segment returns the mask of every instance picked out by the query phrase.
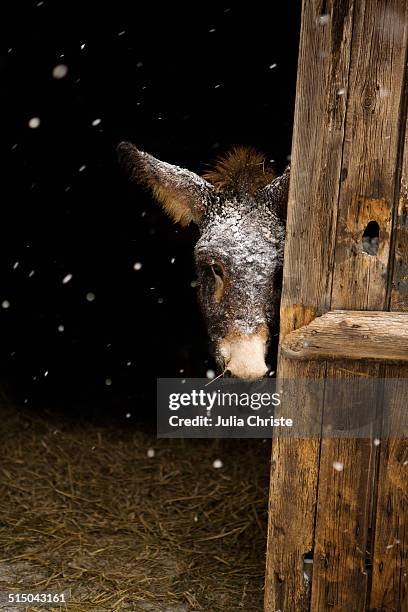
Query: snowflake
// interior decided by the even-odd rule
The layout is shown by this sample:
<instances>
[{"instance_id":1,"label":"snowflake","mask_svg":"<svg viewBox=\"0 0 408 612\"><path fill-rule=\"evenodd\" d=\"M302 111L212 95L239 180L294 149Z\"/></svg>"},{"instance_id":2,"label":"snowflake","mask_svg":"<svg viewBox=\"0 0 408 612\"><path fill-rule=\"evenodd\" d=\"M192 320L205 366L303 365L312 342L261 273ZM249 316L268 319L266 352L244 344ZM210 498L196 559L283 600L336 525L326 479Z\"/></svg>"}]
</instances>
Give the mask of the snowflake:
<instances>
[{"instance_id":1,"label":"snowflake","mask_svg":"<svg viewBox=\"0 0 408 612\"><path fill-rule=\"evenodd\" d=\"M57 79L61 79L65 77L68 73L68 66L65 64L58 64L53 68L52 73L53 78Z\"/></svg>"},{"instance_id":2,"label":"snowflake","mask_svg":"<svg viewBox=\"0 0 408 612\"><path fill-rule=\"evenodd\" d=\"M39 127L41 122L39 117L32 117L28 122L28 126L33 129L35 129Z\"/></svg>"},{"instance_id":3,"label":"snowflake","mask_svg":"<svg viewBox=\"0 0 408 612\"><path fill-rule=\"evenodd\" d=\"M68 274L62 279L62 283L65 284L69 283L72 280L73 276L72 274Z\"/></svg>"}]
</instances>

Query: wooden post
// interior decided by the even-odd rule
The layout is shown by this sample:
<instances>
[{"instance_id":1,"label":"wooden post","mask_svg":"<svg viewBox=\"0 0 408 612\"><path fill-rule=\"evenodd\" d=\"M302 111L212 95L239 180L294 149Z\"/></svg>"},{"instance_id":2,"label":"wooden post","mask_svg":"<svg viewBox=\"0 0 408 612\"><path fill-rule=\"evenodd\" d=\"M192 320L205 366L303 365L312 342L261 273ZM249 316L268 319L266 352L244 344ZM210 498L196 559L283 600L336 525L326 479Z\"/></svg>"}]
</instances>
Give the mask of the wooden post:
<instances>
[{"instance_id":1,"label":"wooden post","mask_svg":"<svg viewBox=\"0 0 408 612\"><path fill-rule=\"evenodd\" d=\"M290 353L298 336L290 334L328 311L379 311L408 311L408 152L405 146L407 110L407 72L408 0L303 0L291 173L281 312L279 378L303 378L408 377L408 369L403 354L400 360L371 359L367 354L354 356L336 349L337 354L308 355L301 359ZM402 469L408 454L407 440L387 440L376 446L371 439L281 439L273 439L272 451L265 603L266 612L338 611L389 610L408 610L408 468ZM294 398L301 418L320 418L323 427L330 415L330 398ZM376 254L365 253L361 241L368 222L375 221L380 229ZM304 578L304 559L313 560L312 586ZM344 466L340 473L332 468L337 460Z\"/></svg>"}]
</instances>

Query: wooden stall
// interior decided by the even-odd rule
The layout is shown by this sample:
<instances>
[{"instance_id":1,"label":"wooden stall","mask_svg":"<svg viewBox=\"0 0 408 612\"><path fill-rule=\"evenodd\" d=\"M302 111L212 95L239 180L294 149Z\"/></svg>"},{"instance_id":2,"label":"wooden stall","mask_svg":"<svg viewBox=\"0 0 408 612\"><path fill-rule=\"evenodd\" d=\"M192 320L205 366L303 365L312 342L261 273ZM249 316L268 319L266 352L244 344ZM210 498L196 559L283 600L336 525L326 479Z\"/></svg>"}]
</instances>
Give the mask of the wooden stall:
<instances>
[{"instance_id":1,"label":"wooden stall","mask_svg":"<svg viewBox=\"0 0 408 612\"><path fill-rule=\"evenodd\" d=\"M337 379L408 377L408 313L408 250L408 154L407 101L408 2L404 0L303 0L302 15L282 300L278 378ZM402 436L381 438L274 438L272 450L265 604L266 612L341 611L408 611L408 440ZM300 419L319 418L323 426L330 413L330 399L322 392L319 398L295 397ZM392 402L398 414L408 400L395 393ZM371 245L368 249L363 242L367 235ZM342 471L332 468L340 460Z\"/></svg>"}]
</instances>

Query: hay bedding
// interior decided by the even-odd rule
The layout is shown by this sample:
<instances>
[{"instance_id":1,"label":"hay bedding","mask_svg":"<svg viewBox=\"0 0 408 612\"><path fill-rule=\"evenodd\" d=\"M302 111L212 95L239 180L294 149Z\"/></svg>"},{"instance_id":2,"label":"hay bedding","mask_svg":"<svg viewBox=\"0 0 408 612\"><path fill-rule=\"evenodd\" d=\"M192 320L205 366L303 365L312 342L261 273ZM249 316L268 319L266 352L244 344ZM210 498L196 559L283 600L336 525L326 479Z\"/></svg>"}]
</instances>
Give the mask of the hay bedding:
<instances>
[{"instance_id":1,"label":"hay bedding","mask_svg":"<svg viewBox=\"0 0 408 612\"><path fill-rule=\"evenodd\" d=\"M97 418L94 422L7 407L1 412L0 513L0 590L33 591L55 590L69 593L68 609L81 612L114 610L186 612L196 610L211 611L262 610L269 455L268 444L257 441L156 440L154 433L138 428L133 423L120 424L104 423ZM214 459L222 459L223 469L213 468ZM155 457L147 457L147 449L154 449Z\"/></svg>"}]
</instances>

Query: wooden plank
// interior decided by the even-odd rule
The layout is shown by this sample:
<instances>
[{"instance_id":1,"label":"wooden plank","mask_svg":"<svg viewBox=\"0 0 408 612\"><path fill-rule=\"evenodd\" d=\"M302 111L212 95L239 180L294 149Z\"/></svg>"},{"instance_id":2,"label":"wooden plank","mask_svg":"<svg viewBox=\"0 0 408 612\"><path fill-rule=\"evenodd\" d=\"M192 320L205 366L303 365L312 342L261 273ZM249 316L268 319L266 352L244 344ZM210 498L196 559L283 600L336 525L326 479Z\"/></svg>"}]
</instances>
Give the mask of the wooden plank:
<instances>
[{"instance_id":1,"label":"wooden plank","mask_svg":"<svg viewBox=\"0 0 408 612\"><path fill-rule=\"evenodd\" d=\"M404 86L406 47L406 4L403 0L377 1L362 0L355 4L349 89L342 170L343 179L340 192L331 309L383 310L387 308L389 261L395 189L395 172L399 159L399 129L400 107ZM368 584L365 566L365 544L367 540L374 464L374 448L371 440L355 438L341 441L330 439L323 440L321 451L311 610L364 611ZM347 370L353 375L374 378L379 377L380 365L337 361L328 367L328 376L342 378ZM364 252L363 233L369 221L377 221L379 228L378 252L373 256ZM340 479L333 474L333 460L344 464ZM322 425L330 416L330 403L326 401ZM352 412L352 407L345 403L344 410Z\"/></svg>"},{"instance_id":2,"label":"wooden plank","mask_svg":"<svg viewBox=\"0 0 408 612\"><path fill-rule=\"evenodd\" d=\"M328 0L322 15L321 0L303 0L296 101L291 166L291 181L288 206L287 231L281 311L281 340L289 332L310 322L315 316L325 312L329 305L334 247L346 104L344 92L348 89L349 64L352 27L353 0ZM315 439L275 439L272 444L271 481L269 504L268 544L265 589L265 611L301 612L310 609L310 587L304 579L304 557L313 550L313 540L320 441ZM280 356L279 360L278 377L320 379L324 377L325 365L314 362L300 364ZM321 420L323 396L317 402L309 397L292 399L297 407L301 401L303 418L308 419L311 415Z\"/></svg>"},{"instance_id":3,"label":"wooden plank","mask_svg":"<svg viewBox=\"0 0 408 612\"><path fill-rule=\"evenodd\" d=\"M406 416L404 420L405 430L401 429L401 414L405 415L407 402L406 385L400 387L394 383L396 377L408 378L408 368L387 368L386 376L391 375L391 384L385 395L384 401L390 421L388 425L392 432L400 431L400 436L392 435L381 440L378 476L378 486L373 549L370 609L381 611L396 611L403 612L408 609L408 446Z\"/></svg>"},{"instance_id":4,"label":"wooden plank","mask_svg":"<svg viewBox=\"0 0 408 612\"><path fill-rule=\"evenodd\" d=\"M398 162L401 96L404 84L407 21L405 0L381 0L374 2L362 0L356 4L346 130L342 165L343 181L341 186L332 298L332 308L340 308L355 310L375 310L386 309L387 277L395 183L395 174ZM368 255L363 249L363 233L369 221L376 221L379 226L379 242L377 256Z\"/></svg>"},{"instance_id":5,"label":"wooden plank","mask_svg":"<svg viewBox=\"0 0 408 612\"><path fill-rule=\"evenodd\" d=\"M378 311L352 311L338 310L329 312L317 318L308 325L288 334L283 341L281 346L283 355L292 359L304 359L333 360L344 359L396 363L408 363L408 313L397 313Z\"/></svg>"},{"instance_id":6,"label":"wooden plank","mask_svg":"<svg viewBox=\"0 0 408 612\"><path fill-rule=\"evenodd\" d=\"M362 612L365 608L368 585L368 574L365 567L368 520L372 491L374 463L376 450L370 431L367 438L345 437L340 438L323 436L321 450L313 571L312 598L311 610L323 611L328 610ZM333 386L326 395L323 422L323 429L333 422L353 422L354 414L354 406L350 405L347 380L353 381L359 376L365 378L378 376L378 367L368 370L366 364L349 361L343 361L329 364L326 377L341 381L345 384ZM375 387L371 391L371 402L375 405Z\"/></svg>"},{"instance_id":7,"label":"wooden plank","mask_svg":"<svg viewBox=\"0 0 408 612\"><path fill-rule=\"evenodd\" d=\"M406 395L401 388L396 385L385 393L385 403L391 422L391 433L399 431L401 436L390 435L381 442L378 478L377 500L373 543L372 576L370 606L371 610L408 610L408 432L401 427L401 416L406 414ZM406 89L405 96L405 108L401 109L400 122L402 131L405 127L402 141L403 151L397 209L394 221L393 236L394 252L390 253L393 258L393 272L389 289L391 311L408 311L408 132L407 115L408 93ZM385 366L384 376L391 379L408 378L408 368Z\"/></svg>"}]
</instances>

